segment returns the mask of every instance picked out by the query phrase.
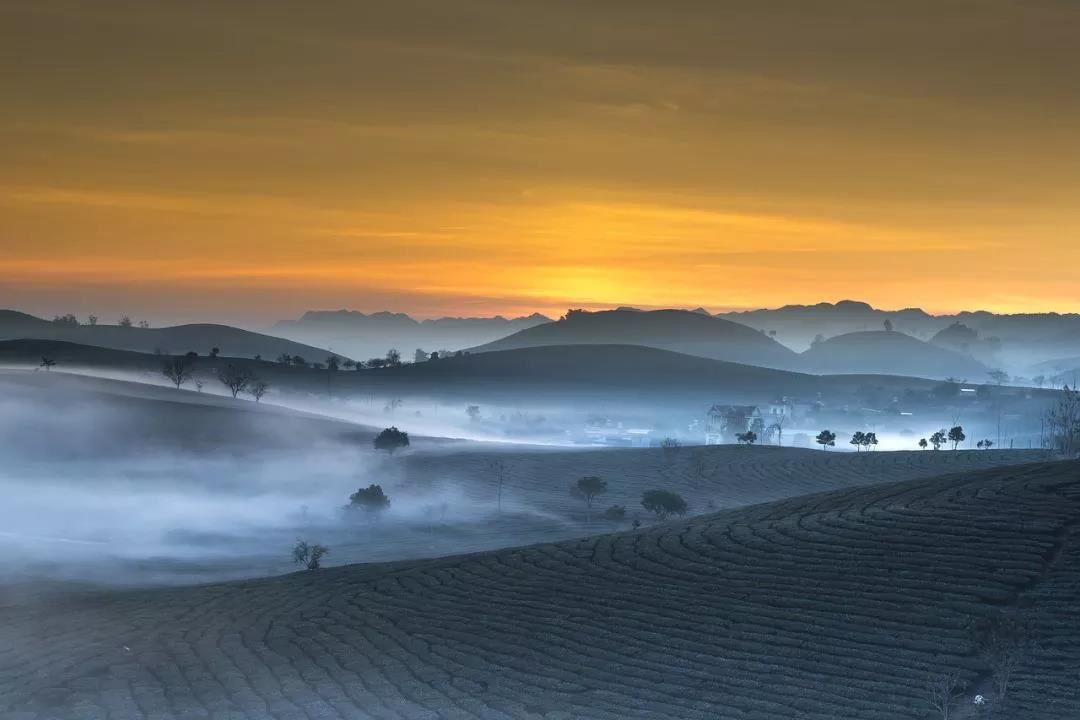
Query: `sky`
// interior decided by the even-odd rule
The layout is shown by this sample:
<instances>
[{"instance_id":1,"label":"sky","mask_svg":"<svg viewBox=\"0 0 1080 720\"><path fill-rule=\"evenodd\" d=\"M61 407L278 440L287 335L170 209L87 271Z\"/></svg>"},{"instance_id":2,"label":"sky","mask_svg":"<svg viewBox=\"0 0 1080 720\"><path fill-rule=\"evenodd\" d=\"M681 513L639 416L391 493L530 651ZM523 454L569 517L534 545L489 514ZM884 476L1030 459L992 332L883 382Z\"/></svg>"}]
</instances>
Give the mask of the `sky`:
<instances>
[{"instance_id":1,"label":"sky","mask_svg":"<svg viewBox=\"0 0 1080 720\"><path fill-rule=\"evenodd\" d=\"M396 310L420 316L561 313L568 307L698 307L718 310L855 298L886 308L1080 311L1080 42L1080 4L1070 0L666 0L398 0L390 1L0 0L0 305L48 315L58 313L267 322L313 309Z\"/></svg>"}]
</instances>

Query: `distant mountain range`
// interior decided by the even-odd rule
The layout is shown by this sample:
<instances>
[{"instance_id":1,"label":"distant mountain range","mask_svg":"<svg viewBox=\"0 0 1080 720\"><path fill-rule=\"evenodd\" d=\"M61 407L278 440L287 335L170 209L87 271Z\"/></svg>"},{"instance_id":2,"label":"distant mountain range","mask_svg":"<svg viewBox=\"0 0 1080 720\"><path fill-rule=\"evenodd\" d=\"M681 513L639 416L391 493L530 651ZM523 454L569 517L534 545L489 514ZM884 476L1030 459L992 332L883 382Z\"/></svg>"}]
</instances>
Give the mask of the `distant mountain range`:
<instances>
[{"instance_id":1,"label":"distant mountain range","mask_svg":"<svg viewBox=\"0 0 1080 720\"><path fill-rule=\"evenodd\" d=\"M789 305L780 308L724 313L719 316L771 333L780 341L796 350L807 349L818 334L825 338L848 333L883 329L886 321L896 330L928 341L952 325L962 327L974 334L966 338L968 352L987 364L1008 366L1018 370L1035 362L1070 356L1080 355L1080 314L1037 313L1019 314L999 314L983 311L966 311L954 314L932 315L917 307L893 311L879 310L864 302L845 300L835 303L821 303L813 305ZM966 333L960 332L939 339L946 348L960 349L947 343Z\"/></svg>"},{"instance_id":2,"label":"distant mountain range","mask_svg":"<svg viewBox=\"0 0 1080 720\"><path fill-rule=\"evenodd\" d=\"M417 320L404 313L378 312L369 314L347 310L331 311L308 311L298 320L280 321L272 327L271 332L294 340L323 346L359 359L383 356L391 348L399 350L404 358L411 359L416 349L422 349L428 352L461 349L489 342L524 329L551 322L551 318L538 314L518 318L492 317L448 317L433 319Z\"/></svg>"},{"instance_id":3,"label":"distant mountain range","mask_svg":"<svg viewBox=\"0 0 1080 720\"><path fill-rule=\"evenodd\" d=\"M218 324L191 324L159 328L126 327L115 325L102 325L76 324L72 321L52 321L11 310L0 310L0 340L30 339L62 341L106 348L147 353L182 354L193 351L201 355L209 355L213 347L219 349L221 356L250 358L259 355L268 360L276 359L280 354L299 355L309 361L324 361L330 353L324 349L282 338Z\"/></svg>"}]
</instances>

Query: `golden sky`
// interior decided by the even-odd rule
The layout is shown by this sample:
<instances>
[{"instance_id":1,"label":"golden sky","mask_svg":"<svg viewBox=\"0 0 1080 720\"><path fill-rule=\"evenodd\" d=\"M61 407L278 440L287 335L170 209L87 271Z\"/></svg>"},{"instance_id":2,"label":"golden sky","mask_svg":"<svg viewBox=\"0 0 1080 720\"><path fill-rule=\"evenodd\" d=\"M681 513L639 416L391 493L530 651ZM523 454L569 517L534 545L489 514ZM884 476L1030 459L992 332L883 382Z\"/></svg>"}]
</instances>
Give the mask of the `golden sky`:
<instances>
[{"instance_id":1,"label":"golden sky","mask_svg":"<svg viewBox=\"0 0 1080 720\"><path fill-rule=\"evenodd\" d=\"M1080 4L1072 0L452 0L235 0L0 0L0 305L46 314L67 312L260 322L322 308L390 309L422 315L520 313L618 305L736 308L854 298L888 308L1080 311Z\"/></svg>"}]
</instances>

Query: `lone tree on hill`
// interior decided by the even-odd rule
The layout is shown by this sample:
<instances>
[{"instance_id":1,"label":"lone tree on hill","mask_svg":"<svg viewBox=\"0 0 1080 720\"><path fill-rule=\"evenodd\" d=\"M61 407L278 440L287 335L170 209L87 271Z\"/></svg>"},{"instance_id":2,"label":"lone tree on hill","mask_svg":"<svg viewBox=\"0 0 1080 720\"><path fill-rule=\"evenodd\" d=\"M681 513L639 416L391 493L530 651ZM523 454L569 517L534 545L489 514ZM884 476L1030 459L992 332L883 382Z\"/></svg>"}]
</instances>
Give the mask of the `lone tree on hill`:
<instances>
[{"instance_id":1,"label":"lone tree on hill","mask_svg":"<svg viewBox=\"0 0 1080 720\"><path fill-rule=\"evenodd\" d=\"M687 512L688 508L686 501L678 494L670 490L646 490L642 496L641 503L642 507L655 514L658 520L662 521L672 514L682 516Z\"/></svg>"},{"instance_id":2,"label":"lone tree on hill","mask_svg":"<svg viewBox=\"0 0 1080 720\"><path fill-rule=\"evenodd\" d=\"M861 445L869 450L873 450L874 447L878 444L878 440L875 432L870 432L864 434Z\"/></svg>"},{"instance_id":3,"label":"lone tree on hill","mask_svg":"<svg viewBox=\"0 0 1080 720\"><path fill-rule=\"evenodd\" d=\"M118 326L122 328L133 328L133 323L130 317L125 315L118 322Z\"/></svg>"},{"instance_id":4,"label":"lone tree on hill","mask_svg":"<svg viewBox=\"0 0 1080 720\"><path fill-rule=\"evenodd\" d=\"M1005 384L1009 379L1009 374L1003 370L999 369L991 369L987 374L991 381L996 385L1000 386Z\"/></svg>"},{"instance_id":5,"label":"lone tree on hill","mask_svg":"<svg viewBox=\"0 0 1080 720\"><path fill-rule=\"evenodd\" d=\"M298 539L292 550L292 555L294 563L303 565L309 570L316 570L320 568L322 558L330 552L325 546L316 543L311 545L306 541L302 539Z\"/></svg>"},{"instance_id":6,"label":"lone tree on hill","mask_svg":"<svg viewBox=\"0 0 1080 720\"><path fill-rule=\"evenodd\" d=\"M932 434L930 438L930 443L933 447L935 451L940 449L940 447L946 443L946 431L943 429Z\"/></svg>"},{"instance_id":7,"label":"lone tree on hill","mask_svg":"<svg viewBox=\"0 0 1080 720\"><path fill-rule=\"evenodd\" d=\"M376 436L373 442L376 450L386 450L391 456L399 448L409 447L410 443L408 433L400 430L395 427L391 427L383 430Z\"/></svg>"},{"instance_id":8,"label":"lone tree on hill","mask_svg":"<svg viewBox=\"0 0 1080 720\"><path fill-rule=\"evenodd\" d=\"M825 429L818 434L815 439L816 443L822 445L823 450L827 450L828 446L835 446L836 434L828 429Z\"/></svg>"},{"instance_id":9,"label":"lone tree on hill","mask_svg":"<svg viewBox=\"0 0 1080 720\"><path fill-rule=\"evenodd\" d=\"M401 364L401 356L399 351L392 347L387 353L385 359L387 367L399 367Z\"/></svg>"},{"instance_id":10,"label":"lone tree on hill","mask_svg":"<svg viewBox=\"0 0 1080 720\"><path fill-rule=\"evenodd\" d=\"M42 356L41 361L39 368L44 368L46 372L50 371L52 367L56 366L56 361L48 356Z\"/></svg>"},{"instance_id":11,"label":"lone tree on hill","mask_svg":"<svg viewBox=\"0 0 1080 720\"><path fill-rule=\"evenodd\" d=\"M850 440L850 444L856 447L858 452L860 452L865 443L866 437L866 433L862 431L856 431L852 436Z\"/></svg>"},{"instance_id":12,"label":"lone tree on hill","mask_svg":"<svg viewBox=\"0 0 1080 720\"><path fill-rule=\"evenodd\" d=\"M164 361L162 371L163 375L178 389L192 378L192 360L188 355L182 356L174 356Z\"/></svg>"},{"instance_id":13,"label":"lone tree on hill","mask_svg":"<svg viewBox=\"0 0 1080 720\"><path fill-rule=\"evenodd\" d=\"M220 349L216 346L211 348L210 353L210 357L213 358L217 358L220 353Z\"/></svg>"},{"instance_id":14,"label":"lone tree on hill","mask_svg":"<svg viewBox=\"0 0 1080 720\"><path fill-rule=\"evenodd\" d=\"M253 374L246 368L229 364L225 369L219 371L218 376L219 381L228 388L234 399L248 388L253 379Z\"/></svg>"},{"instance_id":15,"label":"lone tree on hill","mask_svg":"<svg viewBox=\"0 0 1080 720\"><path fill-rule=\"evenodd\" d=\"M948 440L953 443L953 447L954 451L958 449L959 444L965 440L966 436L962 427L958 425L951 428L948 433Z\"/></svg>"},{"instance_id":16,"label":"lone tree on hill","mask_svg":"<svg viewBox=\"0 0 1080 720\"><path fill-rule=\"evenodd\" d=\"M255 400L257 404L266 393L270 386L267 382L258 378L254 378L250 383L247 389L247 393L251 395Z\"/></svg>"},{"instance_id":17,"label":"lone tree on hill","mask_svg":"<svg viewBox=\"0 0 1080 720\"><path fill-rule=\"evenodd\" d=\"M923 439L920 439L918 444L921 449L925 450L928 446L928 442L926 438L921 438Z\"/></svg>"},{"instance_id":18,"label":"lone tree on hill","mask_svg":"<svg viewBox=\"0 0 1080 720\"><path fill-rule=\"evenodd\" d=\"M754 431L750 430L745 432L736 434L736 438L738 442L751 446L755 443L758 437Z\"/></svg>"},{"instance_id":19,"label":"lone tree on hill","mask_svg":"<svg viewBox=\"0 0 1080 720\"><path fill-rule=\"evenodd\" d=\"M350 496L350 507L354 508L358 508L375 516L379 514L390 506L390 500L385 494L381 486L377 484L372 484L365 488L361 488Z\"/></svg>"},{"instance_id":20,"label":"lone tree on hill","mask_svg":"<svg viewBox=\"0 0 1080 720\"><path fill-rule=\"evenodd\" d=\"M600 477L596 476L586 476L579 479L571 488L571 495L584 501L586 505L586 522L591 522L591 509L594 499L598 496L607 492L607 481Z\"/></svg>"}]
</instances>

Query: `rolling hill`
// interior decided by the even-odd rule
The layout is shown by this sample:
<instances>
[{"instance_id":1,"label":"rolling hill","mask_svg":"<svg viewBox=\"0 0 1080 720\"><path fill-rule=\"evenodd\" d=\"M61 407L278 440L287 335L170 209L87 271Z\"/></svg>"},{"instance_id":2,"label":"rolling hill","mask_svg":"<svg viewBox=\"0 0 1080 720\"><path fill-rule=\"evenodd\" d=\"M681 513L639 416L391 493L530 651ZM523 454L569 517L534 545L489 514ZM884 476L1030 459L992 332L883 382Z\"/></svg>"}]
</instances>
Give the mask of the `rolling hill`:
<instances>
[{"instance_id":1,"label":"rolling hill","mask_svg":"<svg viewBox=\"0 0 1080 720\"><path fill-rule=\"evenodd\" d=\"M609 345L637 345L713 359L771 368L788 369L797 368L798 355L766 335L741 324L695 312L678 310L639 311L624 309L601 312L571 312L561 320L532 327L496 341L471 349L475 353L558 345L604 344Z\"/></svg>"},{"instance_id":2,"label":"rolling hill","mask_svg":"<svg viewBox=\"0 0 1080 720\"><path fill-rule=\"evenodd\" d=\"M377 369L326 371L242 358L197 358L195 374L214 385L217 370L231 364L249 367L278 391L327 393L328 383L334 394L383 393L448 397L523 399L528 395L576 400L603 397L627 402L649 397L678 402L691 398L700 403L701 396L726 398L728 402L767 402L778 396L808 396L821 392L833 397L852 395L865 383L896 392L931 389L932 382L908 377L848 375L819 376L720 361L643 346L583 344L567 346L545 346L479 353ZM98 348L54 341L23 340L0 342L0 364L34 368L45 354L58 362L58 368L84 368L105 374L113 370L141 373L148 382L161 383L162 356Z\"/></svg>"},{"instance_id":3,"label":"rolling hill","mask_svg":"<svg viewBox=\"0 0 1080 720\"><path fill-rule=\"evenodd\" d=\"M269 579L185 588L10 599L0 607L0 714L18 718L227 716L271 718L660 718L773 720L777 718L905 720L936 717L930 687L942 678L955 677L957 706L970 706L976 693L990 696L1012 720L1073 720L1080 705L1080 618L1080 462L1060 462L1014 467L804 496L615 534L434 560L339 567ZM1018 628L1025 652L1011 674L1002 700L991 694L996 628Z\"/></svg>"},{"instance_id":4,"label":"rolling hill","mask_svg":"<svg viewBox=\"0 0 1080 720\"><path fill-rule=\"evenodd\" d=\"M875 373L932 378L958 377L973 382L984 382L989 368L973 358L923 341L900 332L872 331L851 333L830 338L813 346L801 355L804 368L816 373Z\"/></svg>"},{"instance_id":5,"label":"rolling hill","mask_svg":"<svg viewBox=\"0 0 1080 720\"><path fill-rule=\"evenodd\" d=\"M160 328L123 327L114 325L72 325L62 324L10 310L2 310L0 314L0 340L30 339L51 340L146 353L182 354L191 350L205 356L216 346L223 355L238 357L252 357L258 355L271 360L282 354L299 355L310 361L324 361L330 353L323 349L281 338L218 324L191 324Z\"/></svg>"}]
</instances>

